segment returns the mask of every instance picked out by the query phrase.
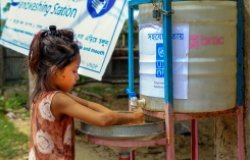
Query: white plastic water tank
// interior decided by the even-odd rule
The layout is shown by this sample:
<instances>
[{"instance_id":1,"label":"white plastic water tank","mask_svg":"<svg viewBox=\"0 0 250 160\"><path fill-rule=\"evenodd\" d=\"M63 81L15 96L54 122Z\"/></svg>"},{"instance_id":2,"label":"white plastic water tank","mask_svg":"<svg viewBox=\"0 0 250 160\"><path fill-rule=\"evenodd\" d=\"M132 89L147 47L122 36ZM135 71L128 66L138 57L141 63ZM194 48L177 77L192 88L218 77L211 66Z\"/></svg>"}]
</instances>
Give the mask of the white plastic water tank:
<instances>
[{"instance_id":1,"label":"white plastic water tank","mask_svg":"<svg viewBox=\"0 0 250 160\"><path fill-rule=\"evenodd\" d=\"M236 101L236 63L237 59L236 54L237 50L236 39L236 28L237 21L236 2L232 1L187 1L183 2L172 2L172 8L174 12L172 16L173 26L173 32L172 36L173 40L174 96L174 111L183 113L204 112L209 112L226 110L235 107ZM153 4L144 4L139 6L139 29L140 75L140 97L146 100L146 109L156 111L163 111L164 101L163 55L162 48L162 20L158 21L152 17Z\"/></svg>"}]
</instances>

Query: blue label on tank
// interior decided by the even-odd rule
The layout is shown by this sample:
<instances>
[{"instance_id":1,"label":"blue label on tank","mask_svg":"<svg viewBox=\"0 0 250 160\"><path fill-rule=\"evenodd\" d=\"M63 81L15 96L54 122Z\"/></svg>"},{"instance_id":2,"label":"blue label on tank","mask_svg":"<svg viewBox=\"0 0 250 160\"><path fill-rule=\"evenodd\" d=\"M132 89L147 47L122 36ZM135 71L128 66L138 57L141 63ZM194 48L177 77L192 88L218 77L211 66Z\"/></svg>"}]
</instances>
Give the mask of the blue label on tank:
<instances>
[{"instance_id":1,"label":"blue label on tank","mask_svg":"<svg viewBox=\"0 0 250 160\"><path fill-rule=\"evenodd\" d=\"M165 77L164 76L164 52L163 43L156 43L156 71L155 76L159 78Z\"/></svg>"},{"instance_id":2,"label":"blue label on tank","mask_svg":"<svg viewBox=\"0 0 250 160\"><path fill-rule=\"evenodd\" d=\"M103 15L109 11L113 6L115 2L115 0L88 0L87 3L87 7L88 11L93 18L102 16Z\"/></svg>"}]
</instances>

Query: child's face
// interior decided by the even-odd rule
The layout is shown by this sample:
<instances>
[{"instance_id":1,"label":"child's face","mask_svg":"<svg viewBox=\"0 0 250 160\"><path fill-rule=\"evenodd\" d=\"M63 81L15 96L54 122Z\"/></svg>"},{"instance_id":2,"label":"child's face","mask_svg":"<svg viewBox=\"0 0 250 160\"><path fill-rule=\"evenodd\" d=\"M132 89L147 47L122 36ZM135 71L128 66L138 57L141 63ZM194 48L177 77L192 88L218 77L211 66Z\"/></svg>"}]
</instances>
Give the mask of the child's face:
<instances>
[{"instance_id":1,"label":"child's face","mask_svg":"<svg viewBox=\"0 0 250 160\"><path fill-rule=\"evenodd\" d=\"M73 88L76 83L77 80L79 79L78 70L80 63L80 55L77 55L71 63L61 70L58 70L56 73L54 80L56 88L65 92L70 92Z\"/></svg>"}]
</instances>

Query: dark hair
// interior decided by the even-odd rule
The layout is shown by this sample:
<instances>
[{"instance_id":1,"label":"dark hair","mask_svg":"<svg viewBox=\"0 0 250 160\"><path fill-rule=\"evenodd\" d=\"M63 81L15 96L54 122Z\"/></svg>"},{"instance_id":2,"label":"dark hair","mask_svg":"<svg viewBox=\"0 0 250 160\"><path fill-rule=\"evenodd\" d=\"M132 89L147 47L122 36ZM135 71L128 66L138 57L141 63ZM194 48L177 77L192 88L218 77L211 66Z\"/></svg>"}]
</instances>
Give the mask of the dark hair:
<instances>
[{"instance_id":1,"label":"dark hair","mask_svg":"<svg viewBox=\"0 0 250 160\"><path fill-rule=\"evenodd\" d=\"M31 43L28 58L28 62L29 68L32 74L36 76L36 85L33 94L32 99L34 100L41 91L50 91L54 89L50 83L50 78L54 71L54 69L62 69L72 62L75 57L79 54L79 48L77 44L74 40L74 35L73 31L66 29L57 30L55 25L51 25L48 30L43 30L37 33L34 37Z\"/></svg>"}]
</instances>

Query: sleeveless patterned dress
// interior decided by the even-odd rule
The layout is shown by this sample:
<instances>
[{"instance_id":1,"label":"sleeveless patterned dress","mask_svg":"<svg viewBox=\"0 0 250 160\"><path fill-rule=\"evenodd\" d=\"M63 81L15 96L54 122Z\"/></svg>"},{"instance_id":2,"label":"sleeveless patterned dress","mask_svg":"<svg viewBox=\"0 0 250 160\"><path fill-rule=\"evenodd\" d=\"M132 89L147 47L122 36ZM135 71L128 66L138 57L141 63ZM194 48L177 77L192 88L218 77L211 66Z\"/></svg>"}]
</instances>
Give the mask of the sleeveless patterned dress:
<instances>
[{"instance_id":1,"label":"sleeveless patterned dress","mask_svg":"<svg viewBox=\"0 0 250 160\"><path fill-rule=\"evenodd\" d=\"M32 103L31 110L32 108L31 128L30 143L29 160L74 160L74 127L73 118L66 115L63 115L60 120L56 120L52 114L50 109L52 100L57 91L52 92L47 92L42 94L35 103Z\"/></svg>"}]
</instances>

